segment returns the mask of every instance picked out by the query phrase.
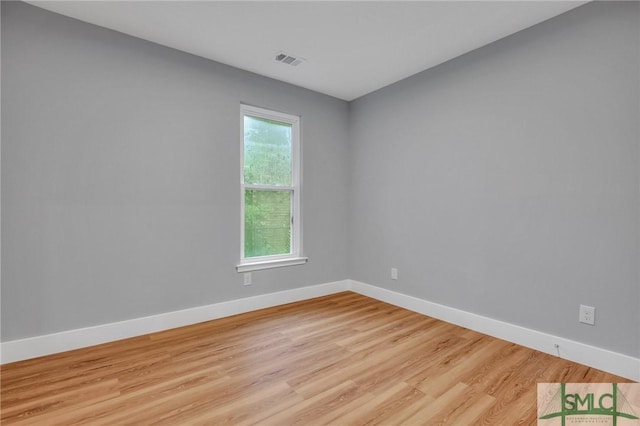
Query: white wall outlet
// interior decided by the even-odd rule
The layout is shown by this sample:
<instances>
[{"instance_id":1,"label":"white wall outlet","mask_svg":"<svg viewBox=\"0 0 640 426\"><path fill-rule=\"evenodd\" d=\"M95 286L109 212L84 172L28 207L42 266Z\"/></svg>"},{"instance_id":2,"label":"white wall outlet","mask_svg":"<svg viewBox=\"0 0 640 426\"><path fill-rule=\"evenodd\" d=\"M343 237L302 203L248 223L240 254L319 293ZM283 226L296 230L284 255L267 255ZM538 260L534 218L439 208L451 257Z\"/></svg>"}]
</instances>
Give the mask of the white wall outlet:
<instances>
[{"instance_id":1,"label":"white wall outlet","mask_svg":"<svg viewBox=\"0 0 640 426\"><path fill-rule=\"evenodd\" d=\"M248 286L252 284L252 276L251 272L245 272L243 276L245 286Z\"/></svg>"},{"instance_id":2,"label":"white wall outlet","mask_svg":"<svg viewBox=\"0 0 640 426\"><path fill-rule=\"evenodd\" d=\"M398 278L398 269L396 268L391 268L391 279L393 280L397 280Z\"/></svg>"},{"instance_id":3,"label":"white wall outlet","mask_svg":"<svg viewBox=\"0 0 640 426\"><path fill-rule=\"evenodd\" d=\"M591 325L595 325L595 307L588 306L584 305L580 305L579 314L579 322Z\"/></svg>"}]
</instances>

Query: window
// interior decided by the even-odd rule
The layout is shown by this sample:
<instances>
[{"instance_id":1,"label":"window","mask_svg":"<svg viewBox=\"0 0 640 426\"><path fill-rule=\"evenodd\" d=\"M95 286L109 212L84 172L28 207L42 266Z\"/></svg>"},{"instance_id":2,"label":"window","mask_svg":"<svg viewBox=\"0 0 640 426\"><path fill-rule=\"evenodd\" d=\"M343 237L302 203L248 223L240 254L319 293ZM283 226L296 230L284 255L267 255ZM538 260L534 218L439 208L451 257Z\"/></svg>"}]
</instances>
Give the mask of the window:
<instances>
[{"instance_id":1,"label":"window","mask_svg":"<svg viewBox=\"0 0 640 426\"><path fill-rule=\"evenodd\" d=\"M238 272L301 264L307 261L301 254L300 211L300 117L250 106L242 105L241 110L241 215L241 261L237 268Z\"/></svg>"}]
</instances>

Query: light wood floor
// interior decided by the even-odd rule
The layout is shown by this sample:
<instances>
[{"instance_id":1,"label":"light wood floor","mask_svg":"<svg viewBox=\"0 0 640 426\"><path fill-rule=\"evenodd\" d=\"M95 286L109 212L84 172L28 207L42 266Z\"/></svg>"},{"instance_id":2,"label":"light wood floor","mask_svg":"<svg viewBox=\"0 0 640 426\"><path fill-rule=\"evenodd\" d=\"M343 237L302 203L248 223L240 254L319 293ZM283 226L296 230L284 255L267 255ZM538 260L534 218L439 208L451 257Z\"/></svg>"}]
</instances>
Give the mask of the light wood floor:
<instances>
[{"instance_id":1,"label":"light wood floor","mask_svg":"<svg viewBox=\"0 0 640 426\"><path fill-rule=\"evenodd\" d=\"M333 295L88 348L1 366L1 423L7 424L176 425L190 424L341 425L383 424L430 425L493 425L536 424L536 382L624 382L628 380L417 314L350 292Z\"/></svg>"}]
</instances>

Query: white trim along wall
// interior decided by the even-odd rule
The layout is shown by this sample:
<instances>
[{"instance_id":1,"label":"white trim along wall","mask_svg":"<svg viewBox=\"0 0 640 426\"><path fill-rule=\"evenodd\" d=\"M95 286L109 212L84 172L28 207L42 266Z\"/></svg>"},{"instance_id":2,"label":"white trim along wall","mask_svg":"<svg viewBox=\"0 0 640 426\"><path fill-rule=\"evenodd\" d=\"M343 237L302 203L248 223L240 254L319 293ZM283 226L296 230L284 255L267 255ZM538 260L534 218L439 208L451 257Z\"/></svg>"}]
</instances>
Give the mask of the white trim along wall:
<instances>
[{"instance_id":1,"label":"white trim along wall","mask_svg":"<svg viewBox=\"0 0 640 426\"><path fill-rule=\"evenodd\" d=\"M95 345L247 312L327 295L343 291L351 291L457 325L549 354L557 356L636 381L640 381L640 359L482 316L353 280L344 280L256 296L135 319L1 343L0 350L0 364L8 363Z\"/></svg>"}]
</instances>

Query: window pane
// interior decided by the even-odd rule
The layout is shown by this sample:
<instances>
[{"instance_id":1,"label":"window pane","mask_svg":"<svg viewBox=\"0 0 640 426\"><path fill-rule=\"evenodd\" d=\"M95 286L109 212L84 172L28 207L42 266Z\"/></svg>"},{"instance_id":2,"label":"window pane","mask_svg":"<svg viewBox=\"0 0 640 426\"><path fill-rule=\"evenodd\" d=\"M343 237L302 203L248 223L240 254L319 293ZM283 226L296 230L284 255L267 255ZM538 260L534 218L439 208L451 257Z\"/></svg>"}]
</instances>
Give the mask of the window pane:
<instances>
[{"instance_id":1,"label":"window pane","mask_svg":"<svg viewBox=\"0 0 640 426\"><path fill-rule=\"evenodd\" d=\"M245 190L245 257L250 257L287 254L291 253L291 203L292 191Z\"/></svg>"},{"instance_id":2,"label":"window pane","mask_svg":"<svg viewBox=\"0 0 640 426\"><path fill-rule=\"evenodd\" d=\"M278 185L287 186L291 185L292 166L291 161L291 136L292 125L244 115L244 180L246 184Z\"/></svg>"}]
</instances>

